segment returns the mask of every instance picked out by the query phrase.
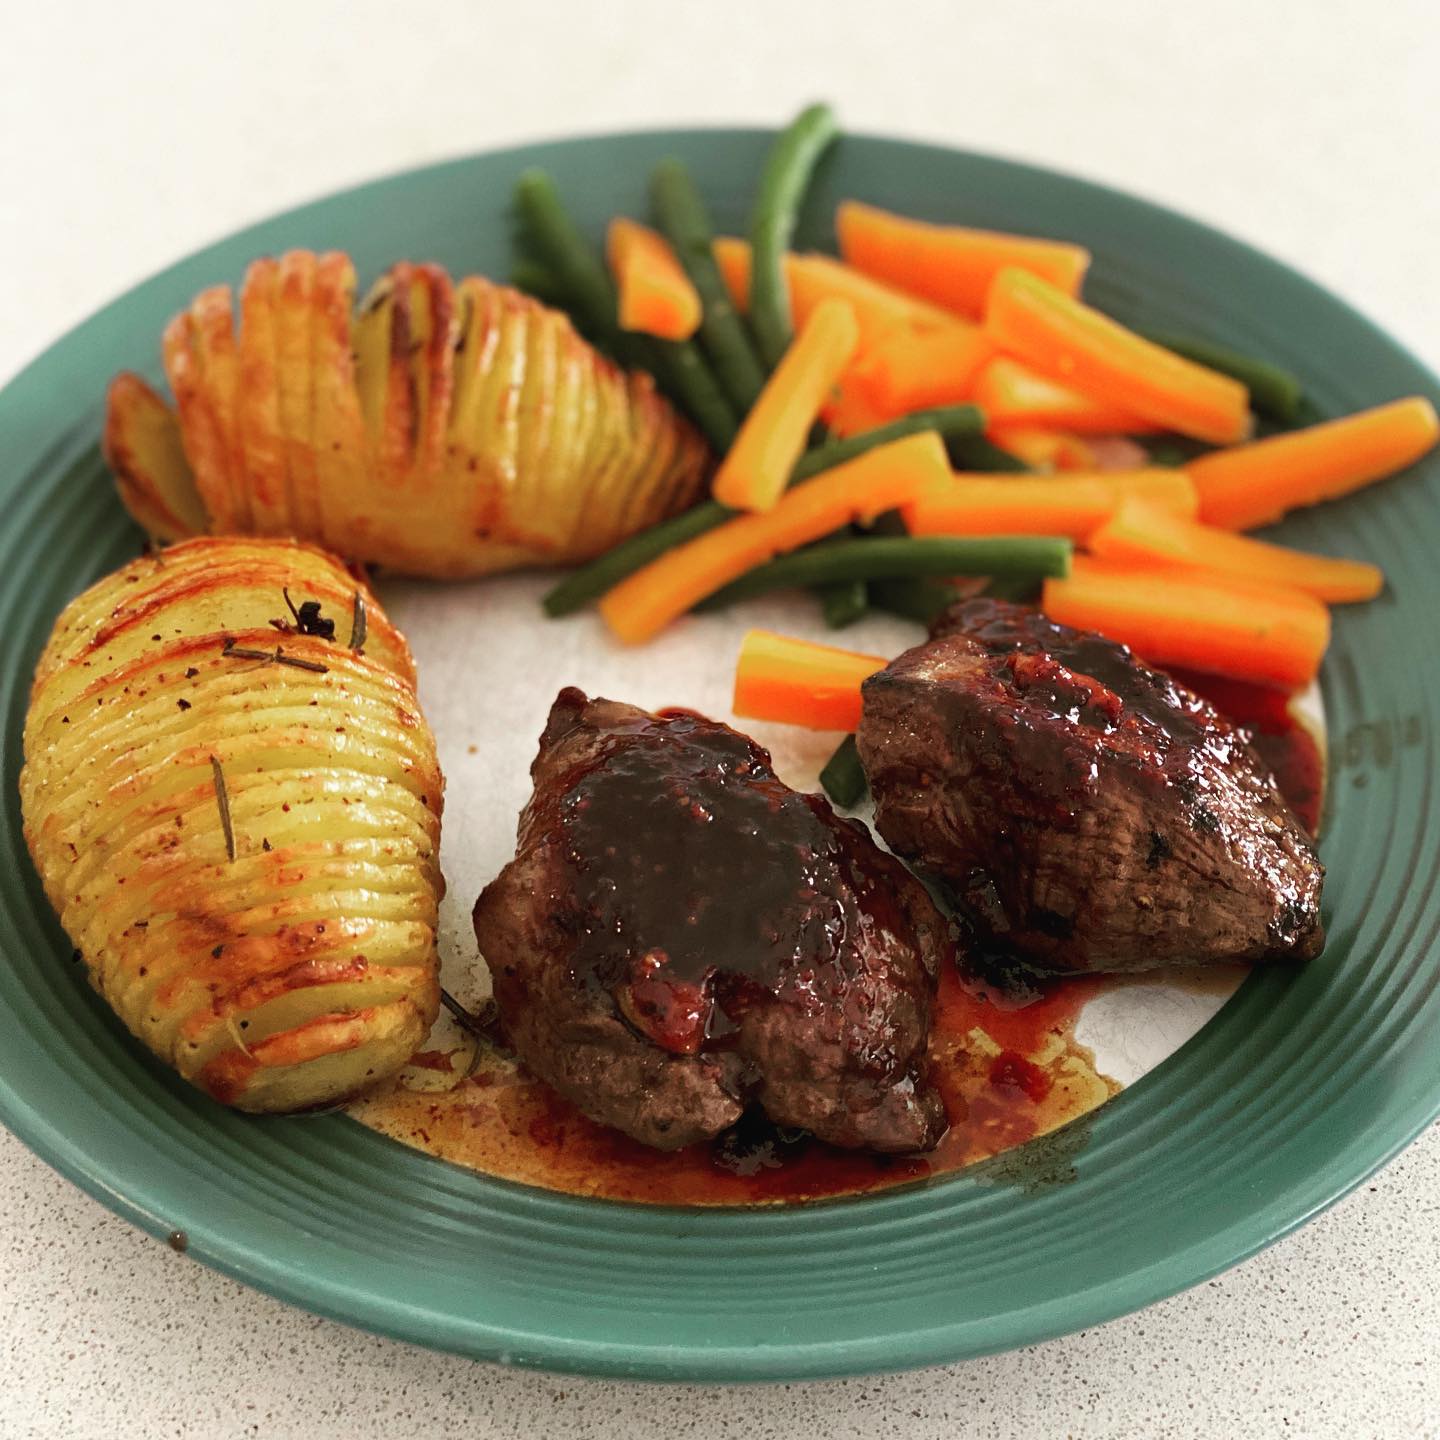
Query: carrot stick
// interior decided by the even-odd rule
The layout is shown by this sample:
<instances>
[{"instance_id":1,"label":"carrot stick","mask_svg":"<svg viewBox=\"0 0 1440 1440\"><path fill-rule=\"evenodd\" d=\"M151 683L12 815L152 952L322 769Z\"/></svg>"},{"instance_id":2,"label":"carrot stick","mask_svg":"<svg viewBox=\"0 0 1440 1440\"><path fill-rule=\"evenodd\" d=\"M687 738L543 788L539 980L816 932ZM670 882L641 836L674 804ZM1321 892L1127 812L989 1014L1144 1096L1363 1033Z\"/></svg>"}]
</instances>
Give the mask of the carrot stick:
<instances>
[{"instance_id":1,"label":"carrot stick","mask_svg":"<svg viewBox=\"0 0 1440 1440\"><path fill-rule=\"evenodd\" d=\"M854 731L860 720L862 682L888 663L882 658L803 641L756 629L746 633L737 662L732 709L737 716L788 723L812 728Z\"/></svg>"},{"instance_id":2,"label":"carrot stick","mask_svg":"<svg viewBox=\"0 0 1440 1440\"><path fill-rule=\"evenodd\" d=\"M714 499L734 509L758 511L772 510L784 491L822 405L852 359L859 339L859 329L852 305L840 299L826 299L810 312L747 416L715 476L712 489Z\"/></svg>"},{"instance_id":3,"label":"carrot stick","mask_svg":"<svg viewBox=\"0 0 1440 1440\"><path fill-rule=\"evenodd\" d=\"M1127 567L1082 558L1075 561L1070 578L1045 581L1041 607L1054 621L1094 631L1132 646L1150 664L1173 664L1296 690L1313 681L1330 638L1330 616L1325 606L1311 595L1286 587L1265 585L1233 576Z\"/></svg>"},{"instance_id":4,"label":"carrot stick","mask_svg":"<svg viewBox=\"0 0 1440 1440\"><path fill-rule=\"evenodd\" d=\"M1429 399L1414 397L1379 406L1353 415L1194 459L1186 466L1200 495L1200 519L1227 529L1245 529L1280 518L1287 510L1344 495L1408 466L1432 448L1440 432L1435 410Z\"/></svg>"},{"instance_id":5,"label":"carrot stick","mask_svg":"<svg viewBox=\"0 0 1440 1440\"><path fill-rule=\"evenodd\" d=\"M1182 472L1156 469L1099 474L1003 478L973 474L956 474L929 486L901 510L910 535L966 535L1043 534L1084 540L1109 519L1127 497L1139 496L1170 513L1193 516L1196 502L1193 489Z\"/></svg>"},{"instance_id":6,"label":"carrot stick","mask_svg":"<svg viewBox=\"0 0 1440 1440\"><path fill-rule=\"evenodd\" d=\"M982 328L955 320L942 328L919 330L898 327L875 341L855 366L855 381L875 412L887 420L917 409L969 400L976 374L994 354L994 345Z\"/></svg>"},{"instance_id":7,"label":"carrot stick","mask_svg":"<svg viewBox=\"0 0 1440 1440\"><path fill-rule=\"evenodd\" d=\"M663 237L650 228L621 216L611 220L607 235L607 259L618 288L618 322L621 329L646 333L667 340L687 340L697 331L703 314L699 294Z\"/></svg>"},{"instance_id":8,"label":"carrot stick","mask_svg":"<svg viewBox=\"0 0 1440 1440\"><path fill-rule=\"evenodd\" d=\"M1099 558L1119 564L1148 564L1214 571L1298 589L1330 604L1373 599L1384 586L1383 571L1370 563L1320 556L1271 544L1169 514L1142 500L1131 496L1088 540L1089 550Z\"/></svg>"},{"instance_id":9,"label":"carrot stick","mask_svg":"<svg viewBox=\"0 0 1440 1440\"><path fill-rule=\"evenodd\" d=\"M897 326L920 330L942 328L955 323L955 317L946 311L871 278L827 255L791 253L786 256L785 269L795 323L799 326L818 303L827 298L843 298L853 305L860 328L860 350L864 352ZM750 246L744 241L721 236L714 242L714 254L736 309L748 314L751 266Z\"/></svg>"},{"instance_id":10,"label":"carrot stick","mask_svg":"<svg viewBox=\"0 0 1440 1440\"><path fill-rule=\"evenodd\" d=\"M987 426L987 437L1003 449L1018 457L1031 469L1062 471L1094 471L1100 469L1095 452L1084 436L1045 427L1019 425Z\"/></svg>"},{"instance_id":11,"label":"carrot stick","mask_svg":"<svg viewBox=\"0 0 1440 1440\"><path fill-rule=\"evenodd\" d=\"M822 410L822 418L835 435L843 439L877 428L887 423L887 419L871 401L868 390L852 365L850 371L842 377L833 396Z\"/></svg>"},{"instance_id":12,"label":"carrot stick","mask_svg":"<svg viewBox=\"0 0 1440 1440\"><path fill-rule=\"evenodd\" d=\"M893 405L881 407L871 395L872 382L863 372L869 354L892 340L901 353L910 340L941 333L973 335L953 314L871 278L833 258L821 254L787 254L785 264L795 324L800 327L815 307L827 298L845 299L852 305L860 330L856 362L841 380L839 393L822 411L823 418L840 436L852 435L877 426L904 412ZM713 245L716 262L737 311L748 312L751 262L750 248L745 241L719 236ZM954 393L955 387L947 385L942 393ZM919 401L914 408L923 408L930 401Z\"/></svg>"},{"instance_id":13,"label":"carrot stick","mask_svg":"<svg viewBox=\"0 0 1440 1440\"><path fill-rule=\"evenodd\" d=\"M978 372L973 389L973 400L984 409L989 422L994 426L1037 425L1073 432L1108 435L1152 433L1158 428L1155 424L1114 405L1093 398L1048 377L1013 357L997 354Z\"/></svg>"},{"instance_id":14,"label":"carrot stick","mask_svg":"<svg viewBox=\"0 0 1440 1440\"><path fill-rule=\"evenodd\" d=\"M1128 330L1115 321L1025 271L1011 268L997 274L988 296L985 325L999 347L1063 383L1161 426L1215 444L1232 444L1248 437L1251 427L1248 393L1240 382L1190 362Z\"/></svg>"},{"instance_id":15,"label":"carrot stick","mask_svg":"<svg viewBox=\"0 0 1440 1440\"><path fill-rule=\"evenodd\" d=\"M883 511L901 506L950 475L942 440L931 430L881 446L788 491L771 511L740 516L666 552L607 591L598 607L615 636L628 643L643 643L702 599L761 563L823 536L854 520L870 520Z\"/></svg>"},{"instance_id":16,"label":"carrot stick","mask_svg":"<svg viewBox=\"0 0 1440 1440\"><path fill-rule=\"evenodd\" d=\"M1069 295L1078 295L1091 256L1081 245L956 226L931 224L907 218L858 202L846 201L837 208L836 225L841 253L846 262L864 273L914 293L969 318L982 316L990 283L999 271L1012 265L1039 276Z\"/></svg>"}]
</instances>

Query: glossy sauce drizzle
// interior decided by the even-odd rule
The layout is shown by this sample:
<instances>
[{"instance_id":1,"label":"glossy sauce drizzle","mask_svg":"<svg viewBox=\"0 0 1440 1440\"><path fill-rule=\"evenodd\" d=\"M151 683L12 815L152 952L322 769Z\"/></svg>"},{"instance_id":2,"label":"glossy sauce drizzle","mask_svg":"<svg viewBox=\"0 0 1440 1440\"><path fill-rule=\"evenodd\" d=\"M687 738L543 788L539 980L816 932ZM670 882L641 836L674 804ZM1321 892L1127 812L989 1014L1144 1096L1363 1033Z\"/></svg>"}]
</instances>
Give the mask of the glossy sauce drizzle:
<instances>
[{"instance_id":1,"label":"glossy sauce drizzle","mask_svg":"<svg viewBox=\"0 0 1440 1440\"><path fill-rule=\"evenodd\" d=\"M1230 720L1249 729L1253 747L1274 774L1281 793L1312 836L1318 836L1322 825L1326 775L1326 761L1323 732L1318 734L1299 718L1289 694L1267 686L1195 672L1173 671L1183 683L1207 699Z\"/></svg>"},{"instance_id":2,"label":"glossy sauce drizzle","mask_svg":"<svg viewBox=\"0 0 1440 1440\"><path fill-rule=\"evenodd\" d=\"M661 1048L680 1054L729 1050L748 1013L775 994L805 995L827 1004L844 994L846 950L867 927L901 936L913 948L914 932L895 896L896 885L909 880L895 859L876 850L854 823L836 818L822 798L791 789L774 776L767 753L739 732L673 709L612 723L604 748L530 810L526 829L550 833L564 849L575 880L565 893L585 898L566 922L574 930L569 969L583 985L612 997L629 1024Z\"/></svg>"}]
</instances>

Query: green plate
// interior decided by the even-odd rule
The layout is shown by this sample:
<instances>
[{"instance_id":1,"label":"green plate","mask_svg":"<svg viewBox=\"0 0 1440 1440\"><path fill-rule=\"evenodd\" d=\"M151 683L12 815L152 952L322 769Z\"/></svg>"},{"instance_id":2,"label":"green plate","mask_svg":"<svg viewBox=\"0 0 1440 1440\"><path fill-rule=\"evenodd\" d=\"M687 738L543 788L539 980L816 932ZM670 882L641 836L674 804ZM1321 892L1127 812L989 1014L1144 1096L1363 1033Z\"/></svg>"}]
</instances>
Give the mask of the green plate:
<instances>
[{"instance_id":1,"label":"green plate","mask_svg":"<svg viewBox=\"0 0 1440 1440\"><path fill-rule=\"evenodd\" d=\"M1068 1182L1025 1186L988 1171L889 1194L776 1213L674 1211L574 1200L484 1179L387 1142L342 1117L252 1121L213 1105L145 1056L91 992L43 898L22 844L15 786L29 673L54 616L71 594L136 551L138 540L94 455L105 383L116 369L138 366L158 381L161 326L205 284L238 279L251 256L295 245L349 249L365 277L402 256L503 277L508 263L507 192L524 165L545 165L592 232L616 211L643 215L645 178L656 159L674 152L691 164L723 227L742 225L768 135L760 132L679 132L600 137L475 157L387 179L291 212L220 243L144 283L65 337L0 393L0 618L5 779L0 795L0 1118L61 1172L155 1236L184 1231L192 1257L282 1298L371 1330L483 1358L599 1374L716 1380L825 1376L927 1365L1042 1340L1141 1307L1233 1264L1326 1207L1394 1154L1440 1110L1440 999L1433 974L1440 921L1440 826L1434 825L1440 686L1428 651L1440 605L1440 463L1285 525L1287 539L1383 562L1391 585L1378 603L1341 610L1323 679L1336 765L1325 845L1327 952L1303 971L1258 973L1193 1041L1069 1137ZM963 153L869 138L847 138L826 165L801 240L827 246L835 201L853 195L930 218L1074 237L1094 250L1093 299L1126 319L1230 342L1292 366L1331 414L1417 391L1440 400L1436 379L1367 321L1301 277L1221 234L1147 203L1057 174Z\"/></svg>"}]
</instances>

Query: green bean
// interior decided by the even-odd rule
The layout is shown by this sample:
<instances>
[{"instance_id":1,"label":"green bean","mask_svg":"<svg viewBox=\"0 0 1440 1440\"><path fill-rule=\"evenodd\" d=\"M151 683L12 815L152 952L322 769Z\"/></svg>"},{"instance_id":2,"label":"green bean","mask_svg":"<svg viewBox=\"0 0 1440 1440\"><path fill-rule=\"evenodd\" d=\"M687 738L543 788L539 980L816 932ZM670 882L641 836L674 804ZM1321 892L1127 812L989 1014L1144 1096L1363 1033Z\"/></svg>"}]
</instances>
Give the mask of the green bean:
<instances>
[{"instance_id":1,"label":"green bean","mask_svg":"<svg viewBox=\"0 0 1440 1440\"><path fill-rule=\"evenodd\" d=\"M941 580L925 577L872 580L868 586L870 603L875 608L928 626L943 610L960 598L954 587Z\"/></svg>"},{"instance_id":2,"label":"green bean","mask_svg":"<svg viewBox=\"0 0 1440 1440\"><path fill-rule=\"evenodd\" d=\"M824 617L829 628L841 628L861 618L868 610L868 588L864 581L814 585L810 588L820 600ZM820 543L856 538L868 534L875 536L900 537L909 534L899 510L892 509L876 516L867 529L848 524L823 537ZM852 589L847 600L839 598L846 586L857 586L866 591L863 607Z\"/></svg>"},{"instance_id":3,"label":"green bean","mask_svg":"<svg viewBox=\"0 0 1440 1440\"><path fill-rule=\"evenodd\" d=\"M863 579L830 582L815 586L815 593L820 599L823 617L828 628L842 629L864 617L869 610L868 587Z\"/></svg>"},{"instance_id":4,"label":"green bean","mask_svg":"<svg viewBox=\"0 0 1440 1440\"><path fill-rule=\"evenodd\" d=\"M1031 468L1016 456L994 444L982 435L963 435L947 441L948 456L956 469L963 471L1009 473L1029 473Z\"/></svg>"},{"instance_id":5,"label":"green bean","mask_svg":"<svg viewBox=\"0 0 1440 1440\"><path fill-rule=\"evenodd\" d=\"M929 537L871 538L831 541L790 552L753 569L700 602L696 610L711 610L781 588L858 579L864 580L921 576L995 576L1062 577L1069 574L1072 545L1068 539L1038 536Z\"/></svg>"},{"instance_id":6,"label":"green bean","mask_svg":"<svg viewBox=\"0 0 1440 1440\"><path fill-rule=\"evenodd\" d=\"M775 141L766 159L750 227L752 254L749 317L763 360L772 367L778 363L790 341L793 330L789 292L784 270L785 255L791 244L802 199L819 158L839 133L835 116L828 105L818 104L807 107Z\"/></svg>"},{"instance_id":7,"label":"green bean","mask_svg":"<svg viewBox=\"0 0 1440 1440\"><path fill-rule=\"evenodd\" d=\"M999 599L1019 603L1028 602L1036 598L1040 589L1040 577L1033 575L992 576L980 594L985 598Z\"/></svg>"},{"instance_id":8,"label":"green bean","mask_svg":"<svg viewBox=\"0 0 1440 1440\"><path fill-rule=\"evenodd\" d=\"M541 604L552 619L573 613L670 548L688 541L734 517L737 512L710 499L685 512L636 534L574 572L546 594ZM844 440L818 447L803 456L792 473L790 484L802 483L877 446L932 428L949 435L973 434L984 420L974 407L962 405L924 411Z\"/></svg>"},{"instance_id":9,"label":"green bean","mask_svg":"<svg viewBox=\"0 0 1440 1440\"><path fill-rule=\"evenodd\" d=\"M651 370L663 389L686 411L717 453L723 456L729 449L738 431L739 421L734 409L697 347L689 341L671 342L636 336L642 345L642 365Z\"/></svg>"},{"instance_id":10,"label":"green bean","mask_svg":"<svg viewBox=\"0 0 1440 1440\"><path fill-rule=\"evenodd\" d=\"M830 441L804 453L792 473L791 484L845 463L874 448L919 433L936 430L946 442L965 437L978 437L984 425L984 413L972 405L954 405L915 412L899 419L841 440Z\"/></svg>"},{"instance_id":11,"label":"green bean","mask_svg":"<svg viewBox=\"0 0 1440 1440\"><path fill-rule=\"evenodd\" d=\"M874 608L929 626L941 612L962 597L955 587L941 580L924 577L873 580L868 585L870 603ZM1040 588L1039 578L1033 574L993 577L979 593L986 597L1022 602L1034 600Z\"/></svg>"},{"instance_id":12,"label":"green bean","mask_svg":"<svg viewBox=\"0 0 1440 1440\"><path fill-rule=\"evenodd\" d=\"M549 306L564 306L567 293L563 284L550 268L542 262L533 259L521 258L516 260L511 269L510 284Z\"/></svg>"},{"instance_id":13,"label":"green bean","mask_svg":"<svg viewBox=\"0 0 1440 1440\"><path fill-rule=\"evenodd\" d=\"M549 617L558 618L572 613L600 596L629 575L663 553L712 529L737 513L713 500L705 500L688 510L637 533L577 570L546 593L541 604Z\"/></svg>"},{"instance_id":14,"label":"green bean","mask_svg":"<svg viewBox=\"0 0 1440 1440\"><path fill-rule=\"evenodd\" d=\"M617 305L615 289L601 259L583 237L563 205L553 179L543 170L529 169L520 176L515 189L515 203L523 223L545 266L559 283L579 323L593 339L629 359L630 348L616 321Z\"/></svg>"},{"instance_id":15,"label":"green bean","mask_svg":"<svg viewBox=\"0 0 1440 1440\"><path fill-rule=\"evenodd\" d=\"M1145 331L1145 338L1185 358L1240 381L1249 391L1252 404L1256 410L1288 425L1299 423L1303 389L1300 381L1294 374L1275 364L1234 351L1224 346L1200 339Z\"/></svg>"},{"instance_id":16,"label":"green bean","mask_svg":"<svg viewBox=\"0 0 1440 1440\"><path fill-rule=\"evenodd\" d=\"M868 792L868 782L858 751L854 734L846 736L820 773L820 783L833 804L842 808L854 808Z\"/></svg>"},{"instance_id":17,"label":"green bean","mask_svg":"<svg viewBox=\"0 0 1440 1440\"><path fill-rule=\"evenodd\" d=\"M703 302L700 339L724 391L742 416L750 410L764 385L766 372L743 319L738 316L713 254L714 233L701 196L685 166L677 159L663 160L652 173L650 190L652 204L658 223Z\"/></svg>"},{"instance_id":18,"label":"green bean","mask_svg":"<svg viewBox=\"0 0 1440 1440\"><path fill-rule=\"evenodd\" d=\"M1167 439L1146 443L1147 463L1152 466L1166 468L1179 468L1186 464L1192 457L1183 446Z\"/></svg>"},{"instance_id":19,"label":"green bean","mask_svg":"<svg viewBox=\"0 0 1440 1440\"><path fill-rule=\"evenodd\" d=\"M542 170L528 170L521 175L515 190L516 206L537 251L557 280L579 324L590 338L626 362L650 370L670 398L683 409L722 455L733 441L739 423L735 413L696 347L688 342L671 343L621 331L617 323L617 298L611 279L596 251L586 242L564 207L552 178Z\"/></svg>"}]
</instances>

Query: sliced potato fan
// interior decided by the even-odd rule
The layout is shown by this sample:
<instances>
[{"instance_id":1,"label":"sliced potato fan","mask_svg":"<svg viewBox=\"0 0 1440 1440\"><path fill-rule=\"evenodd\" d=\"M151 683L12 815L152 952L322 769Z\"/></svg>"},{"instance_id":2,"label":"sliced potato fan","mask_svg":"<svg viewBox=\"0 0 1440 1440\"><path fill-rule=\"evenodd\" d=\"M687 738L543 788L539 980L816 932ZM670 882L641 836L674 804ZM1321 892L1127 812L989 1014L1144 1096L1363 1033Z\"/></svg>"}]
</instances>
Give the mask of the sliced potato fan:
<instances>
[{"instance_id":1,"label":"sliced potato fan","mask_svg":"<svg viewBox=\"0 0 1440 1440\"><path fill-rule=\"evenodd\" d=\"M285 460L288 508L294 534L315 536L322 533L318 504L314 438L315 381L314 340L316 325L315 289L318 260L312 252L296 251L283 256L276 278L275 311L276 380L280 429Z\"/></svg>"},{"instance_id":2,"label":"sliced potato fan","mask_svg":"<svg viewBox=\"0 0 1440 1440\"><path fill-rule=\"evenodd\" d=\"M146 531L159 540L167 542L205 530L207 518L184 452L177 415L142 380L132 374L122 374L112 383L102 447L126 507Z\"/></svg>"},{"instance_id":3,"label":"sliced potato fan","mask_svg":"<svg viewBox=\"0 0 1440 1440\"><path fill-rule=\"evenodd\" d=\"M25 732L21 792L27 842L50 899L97 988L137 1037L212 1097L246 1110L277 1111L317 1106L360 1091L402 1066L427 1033L439 1004L434 925L442 883L437 861L443 784L432 738L419 710L409 649L370 596L334 558L308 546L272 539L195 539L134 562L86 591L63 612L38 665ZM306 623L297 627L285 593Z\"/></svg>"},{"instance_id":4,"label":"sliced potato fan","mask_svg":"<svg viewBox=\"0 0 1440 1440\"><path fill-rule=\"evenodd\" d=\"M710 457L703 441L656 391L650 376L619 370L577 335L567 316L504 286L471 276L457 285L436 265L396 264L354 312L355 272L346 256L298 251L252 263L238 296L238 330L228 287L207 289L164 332L164 360L179 419L168 419L165 404L138 376L123 374L110 387L106 450L128 510L147 531L164 540L205 531L298 536L349 556L415 574L450 577L586 559L690 504L703 490Z\"/></svg>"}]
</instances>

